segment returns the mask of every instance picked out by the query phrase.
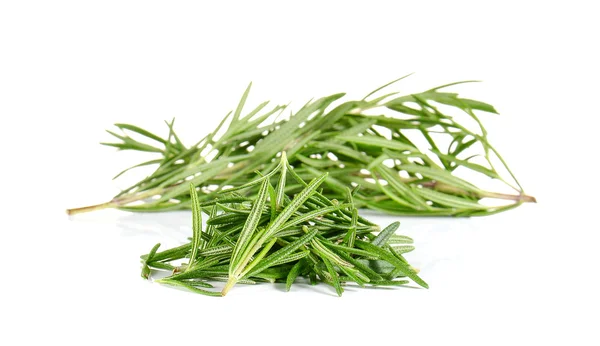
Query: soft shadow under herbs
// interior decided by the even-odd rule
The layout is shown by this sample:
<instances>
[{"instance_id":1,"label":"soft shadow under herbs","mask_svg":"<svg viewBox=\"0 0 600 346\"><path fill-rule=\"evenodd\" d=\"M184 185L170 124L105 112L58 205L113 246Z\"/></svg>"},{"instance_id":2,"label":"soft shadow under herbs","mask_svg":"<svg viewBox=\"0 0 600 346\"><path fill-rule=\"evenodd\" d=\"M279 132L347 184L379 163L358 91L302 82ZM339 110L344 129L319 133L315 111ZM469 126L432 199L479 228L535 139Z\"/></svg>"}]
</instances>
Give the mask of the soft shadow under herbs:
<instances>
[{"instance_id":1,"label":"soft shadow under herbs","mask_svg":"<svg viewBox=\"0 0 600 346\"><path fill-rule=\"evenodd\" d=\"M303 292L307 292L319 294L324 295L331 297L338 297L333 287L324 285L311 285L308 279L300 278L294 282L293 286L288 291L285 283L276 282L271 286L276 290L280 292L290 294Z\"/></svg>"},{"instance_id":2,"label":"soft shadow under herbs","mask_svg":"<svg viewBox=\"0 0 600 346\"><path fill-rule=\"evenodd\" d=\"M124 212L120 214L115 223L117 227L121 230L121 235L125 237L146 237L149 235L170 239L174 242L185 242L191 234L190 215L192 214L188 211L179 211L170 213L136 213Z\"/></svg>"},{"instance_id":3,"label":"soft shadow under herbs","mask_svg":"<svg viewBox=\"0 0 600 346\"><path fill-rule=\"evenodd\" d=\"M415 289L419 290L423 288L418 286L408 284L404 285L390 286L366 286L362 287L354 284L350 285L348 285L344 286L345 291L350 291L355 292L362 290L384 290L391 291L395 290L414 289Z\"/></svg>"}]
</instances>

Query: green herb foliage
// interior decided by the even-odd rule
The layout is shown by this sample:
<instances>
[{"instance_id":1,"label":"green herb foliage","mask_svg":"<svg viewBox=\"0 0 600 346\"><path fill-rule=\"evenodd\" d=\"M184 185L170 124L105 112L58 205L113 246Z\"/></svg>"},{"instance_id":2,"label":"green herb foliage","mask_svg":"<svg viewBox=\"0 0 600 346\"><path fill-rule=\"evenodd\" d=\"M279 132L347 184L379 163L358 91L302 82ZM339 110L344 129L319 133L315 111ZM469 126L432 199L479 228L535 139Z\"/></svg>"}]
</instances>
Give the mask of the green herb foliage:
<instances>
[{"instance_id":1,"label":"green herb foliage","mask_svg":"<svg viewBox=\"0 0 600 346\"><path fill-rule=\"evenodd\" d=\"M244 114L250 86L246 90L234 112L228 114L214 131L190 147L185 146L173 130L173 122L168 123L169 135L163 138L133 125L115 124L124 134L111 132L119 141L115 143L102 143L123 150L132 150L158 153L162 157L133 166L159 165L154 172L104 204L68 210L70 214L112 207L132 211L146 212L189 209L193 203L188 187L190 183L200 188L197 196L200 202L210 201L228 186L238 186L241 194L229 196L234 199L254 196L263 185L262 180L248 183L256 170L271 171L278 163L275 157L286 151L294 176L306 182L329 173L320 186L322 197L341 200L346 198L346 186L361 187L352 197L357 206L399 215L438 216L448 215L465 216L492 214L513 208L525 202L534 202L534 198L526 194L498 152L488 141L486 131L475 112L497 113L492 106L482 102L459 97L456 93L441 91L450 84L415 94L400 96L395 92L376 97L382 86L360 100L341 102L342 94L335 94L306 103L301 109L287 117L281 116L286 106L268 107L268 101ZM501 193L484 190L456 175L460 170L485 176L511 189L514 193ZM458 111L471 119L474 126L469 127L457 121L455 116L448 115L448 110ZM270 193L280 193L283 186L272 174L263 178L271 184ZM285 193L296 194L306 187L302 183L286 184ZM506 203L481 204L483 198L495 199ZM146 138L144 142L133 139L127 132ZM282 205L282 200L274 200L275 211Z\"/></svg>"},{"instance_id":2,"label":"green herb foliage","mask_svg":"<svg viewBox=\"0 0 600 346\"><path fill-rule=\"evenodd\" d=\"M288 291L300 276L331 285L337 294L341 296L345 285L352 284L360 286L396 286L409 284L410 280L423 287L429 287L401 255L413 249L405 245L399 250L391 245L413 243L410 238L394 234L400 223L395 222L380 232L378 226L358 216L354 197L359 190L348 191L347 200L341 202L327 198L318 191L327 179L327 173L307 183L291 168L284 151L279 163L272 171L253 180L244 189L234 188L221 190L210 203L201 203L197 196L196 188L191 184L193 220L193 233L190 243L158 253L159 244L153 247L150 253L142 256L142 277L149 278L153 270L169 270L172 274L156 281L165 284L185 288L193 292L211 296L224 296L237 284L254 284L264 282L282 282ZM234 199L239 192L259 185L258 193L243 201L226 202ZM290 182L302 186L299 192L293 195L285 192ZM205 232L200 222L202 211L210 214ZM219 281L226 281L225 285L220 292L212 285ZM277 178L278 184L276 189L270 185L270 177Z\"/></svg>"}]
</instances>

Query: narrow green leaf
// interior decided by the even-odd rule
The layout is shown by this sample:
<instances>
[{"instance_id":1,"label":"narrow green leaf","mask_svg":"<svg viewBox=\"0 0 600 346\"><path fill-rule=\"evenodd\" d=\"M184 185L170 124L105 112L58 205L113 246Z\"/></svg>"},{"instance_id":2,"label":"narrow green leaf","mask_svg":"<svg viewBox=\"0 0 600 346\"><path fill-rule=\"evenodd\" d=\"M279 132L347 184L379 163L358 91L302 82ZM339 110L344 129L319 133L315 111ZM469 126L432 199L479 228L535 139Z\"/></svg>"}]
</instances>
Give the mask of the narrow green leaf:
<instances>
[{"instance_id":1,"label":"narrow green leaf","mask_svg":"<svg viewBox=\"0 0 600 346\"><path fill-rule=\"evenodd\" d=\"M303 223L314 219L320 216L328 214L339 210L351 206L350 204L339 204L341 205L336 205L317 209L303 214L292 219L291 219L280 228L282 232L287 229Z\"/></svg>"},{"instance_id":2,"label":"narrow green leaf","mask_svg":"<svg viewBox=\"0 0 600 346\"><path fill-rule=\"evenodd\" d=\"M481 190L462 179L458 178L447 171L442 169L434 168L412 164L405 164L400 167L409 173L418 173L433 180L441 182L464 189L465 191L478 192ZM449 159L449 157L445 157L443 158Z\"/></svg>"},{"instance_id":3,"label":"narrow green leaf","mask_svg":"<svg viewBox=\"0 0 600 346\"><path fill-rule=\"evenodd\" d=\"M198 255L203 256L210 256L226 254L230 254L233 250L232 246L230 245L218 245L220 246L216 246L208 248L203 249L199 251L198 250Z\"/></svg>"},{"instance_id":4,"label":"narrow green leaf","mask_svg":"<svg viewBox=\"0 0 600 346\"><path fill-rule=\"evenodd\" d=\"M309 166L310 167L322 168L326 168L334 166L339 165L339 163L335 161L333 161L327 158L321 159L315 159L304 156L300 154L296 154L295 157L297 159L301 162Z\"/></svg>"},{"instance_id":5,"label":"narrow green leaf","mask_svg":"<svg viewBox=\"0 0 600 346\"><path fill-rule=\"evenodd\" d=\"M416 209L431 209L424 199L416 193L416 189L402 181L396 172L391 172L391 170L387 167L381 165L376 169L374 171L379 173L386 180L390 186L402 196L409 200L414 204Z\"/></svg>"},{"instance_id":6,"label":"narrow green leaf","mask_svg":"<svg viewBox=\"0 0 600 346\"><path fill-rule=\"evenodd\" d=\"M348 247L352 248L353 246L354 248L354 241L356 237L356 230L358 217L358 213L356 208L352 208L352 218L350 228L347 233L344 239L344 241Z\"/></svg>"},{"instance_id":7,"label":"narrow green leaf","mask_svg":"<svg viewBox=\"0 0 600 346\"><path fill-rule=\"evenodd\" d=\"M370 285L377 286L402 286L410 283L409 282L408 280L383 280L379 281L369 282Z\"/></svg>"},{"instance_id":8,"label":"narrow green leaf","mask_svg":"<svg viewBox=\"0 0 600 346\"><path fill-rule=\"evenodd\" d=\"M483 174L488 176L491 178L499 179L500 177L495 171L481 165L464 160L460 160L453 156L443 154L438 151L434 151L435 154L444 159L457 164L458 165L463 166L467 168Z\"/></svg>"},{"instance_id":9,"label":"narrow green leaf","mask_svg":"<svg viewBox=\"0 0 600 346\"><path fill-rule=\"evenodd\" d=\"M180 259L186 256L190 252L191 244L192 243L188 243L180 246L157 253L152 256L152 261L164 261L171 260ZM148 260L149 254L140 256L142 260Z\"/></svg>"},{"instance_id":10,"label":"narrow green leaf","mask_svg":"<svg viewBox=\"0 0 600 346\"><path fill-rule=\"evenodd\" d=\"M253 276L270 267L295 251L308 242L312 240L319 230L314 229L307 232L307 233L293 242L287 245L270 255L259 263L250 273L246 273L241 277L248 276Z\"/></svg>"},{"instance_id":11,"label":"narrow green leaf","mask_svg":"<svg viewBox=\"0 0 600 346\"><path fill-rule=\"evenodd\" d=\"M377 88L366 95L363 99L364 100L365 100L370 96L387 87L412 75L414 73L411 73L396 79L382 86Z\"/></svg>"},{"instance_id":12,"label":"narrow green leaf","mask_svg":"<svg viewBox=\"0 0 600 346\"><path fill-rule=\"evenodd\" d=\"M240 101L239 102L237 107L233 115L232 122L232 123L235 127L235 124L239 119L244 106L250 91L252 84L253 83L249 83L249 84L245 90Z\"/></svg>"},{"instance_id":13,"label":"narrow green leaf","mask_svg":"<svg viewBox=\"0 0 600 346\"><path fill-rule=\"evenodd\" d=\"M418 194L427 199L440 204L450 207L460 209L474 209L478 210L483 209L487 209L488 207L477 202L464 198L439 192L437 191L425 188L415 190Z\"/></svg>"},{"instance_id":14,"label":"narrow green leaf","mask_svg":"<svg viewBox=\"0 0 600 346\"><path fill-rule=\"evenodd\" d=\"M151 250L147 256L146 258L147 259L142 261L142 270L141 274L142 278L147 279L149 278L151 271L148 265L149 262L150 264L152 260L161 244L157 243Z\"/></svg>"},{"instance_id":15,"label":"narrow green leaf","mask_svg":"<svg viewBox=\"0 0 600 346\"><path fill-rule=\"evenodd\" d=\"M193 266L193 265L196 260L198 251L201 245L202 239L201 233L202 231L202 215L201 217L202 210L200 206L198 197L194 184L189 184L192 208L192 214L193 234L191 252L190 260L188 265L188 269Z\"/></svg>"},{"instance_id":16,"label":"narrow green leaf","mask_svg":"<svg viewBox=\"0 0 600 346\"><path fill-rule=\"evenodd\" d=\"M339 136L335 138L348 142L381 148L386 148L401 151L419 151L412 146L406 144L399 141L390 140L383 138L367 135L361 136Z\"/></svg>"},{"instance_id":17,"label":"narrow green leaf","mask_svg":"<svg viewBox=\"0 0 600 346\"><path fill-rule=\"evenodd\" d=\"M127 124L118 123L114 125L122 130L128 130L139 134L159 142L164 144L168 141L146 130L140 128L136 126L128 124Z\"/></svg>"},{"instance_id":18,"label":"narrow green leaf","mask_svg":"<svg viewBox=\"0 0 600 346\"><path fill-rule=\"evenodd\" d=\"M390 263L400 270L403 274L411 279L416 283L425 288L428 288L428 284L424 281L405 263L399 260L393 255L387 251L370 243L360 240L356 240L357 246L367 251L372 252L378 256L382 259Z\"/></svg>"},{"instance_id":19,"label":"narrow green leaf","mask_svg":"<svg viewBox=\"0 0 600 346\"><path fill-rule=\"evenodd\" d=\"M371 241L371 244L376 245L374 246L382 247L387 244L387 243L389 239L396 231L399 228L400 224L399 222L393 222L380 232L376 237L376 238Z\"/></svg>"},{"instance_id":20,"label":"narrow green leaf","mask_svg":"<svg viewBox=\"0 0 600 346\"><path fill-rule=\"evenodd\" d=\"M369 129L374 125L375 125L377 121L373 119L367 119L355 125L342 131L338 134L338 137L351 136L355 136L363 133Z\"/></svg>"},{"instance_id":21,"label":"narrow green leaf","mask_svg":"<svg viewBox=\"0 0 600 346\"><path fill-rule=\"evenodd\" d=\"M279 171L280 167L281 166L277 166L277 167L268 173L254 180L244 184L234 187L229 188L219 191L220 194L230 193L236 191L246 189L260 184L267 180Z\"/></svg>"},{"instance_id":22,"label":"narrow green leaf","mask_svg":"<svg viewBox=\"0 0 600 346\"><path fill-rule=\"evenodd\" d=\"M219 297L221 296L221 292L216 292L204 290L196 287L185 282L165 278L155 281L157 282L173 286L185 288L190 291L196 293L209 296L214 296Z\"/></svg>"},{"instance_id":23,"label":"narrow green leaf","mask_svg":"<svg viewBox=\"0 0 600 346\"><path fill-rule=\"evenodd\" d=\"M266 232L264 237L268 238L278 231L280 228L300 207L316 190L325 179L327 178L328 174L326 173L318 178L313 179L306 188L305 188L298 194L295 197L283 210L277 217L269 226Z\"/></svg>"},{"instance_id":24,"label":"narrow green leaf","mask_svg":"<svg viewBox=\"0 0 600 346\"><path fill-rule=\"evenodd\" d=\"M214 288L214 286L206 282L198 280L188 280L190 281L186 281L186 283L192 286L196 287L213 288Z\"/></svg>"},{"instance_id":25,"label":"narrow green leaf","mask_svg":"<svg viewBox=\"0 0 600 346\"><path fill-rule=\"evenodd\" d=\"M299 261L301 259L307 256L310 252L311 251L306 250L298 252L294 253L293 253L282 258L274 262L272 265L275 266L287 263Z\"/></svg>"},{"instance_id":26,"label":"narrow green leaf","mask_svg":"<svg viewBox=\"0 0 600 346\"><path fill-rule=\"evenodd\" d=\"M295 281L296 279L299 275L305 263L301 260L295 264L289 272L287 277L286 280L286 291L290 291L292 285Z\"/></svg>"},{"instance_id":27,"label":"narrow green leaf","mask_svg":"<svg viewBox=\"0 0 600 346\"><path fill-rule=\"evenodd\" d=\"M345 260L352 264L356 270L359 270L363 274L370 280L383 280L383 277L359 260L352 257L346 253L341 251L336 251L337 254ZM361 260L364 261L366 260Z\"/></svg>"},{"instance_id":28,"label":"narrow green leaf","mask_svg":"<svg viewBox=\"0 0 600 346\"><path fill-rule=\"evenodd\" d=\"M333 266L327 258L323 257L321 259L325 264L327 268L329 274L332 281L332 284L335 289L337 294L341 297L342 293L343 293L343 289L340 284L339 277Z\"/></svg>"},{"instance_id":29,"label":"narrow green leaf","mask_svg":"<svg viewBox=\"0 0 600 346\"><path fill-rule=\"evenodd\" d=\"M282 152L280 177L277 185L276 194L276 201L275 205L277 211L281 208L283 204L285 193L284 191L286 182L287 164L286 151Z\"/></svg>"},{"instance_id":30,"label":"narrow green leaf","mask_svg":"<svg viewBox=\"0 0 600 346\"><path fill-rule=\"evenodd\" d=\"M161 245L160 243L157 243L151 250L147 256L146 261L147 262L151 262L154 258L158 249Z\"/></svg>"},{"instance_id":31,"label":"narrow green leaf","mask_svg":"<svg viewBox=\"0 0 600 346\"><path fill-rule=\"evenodd\" d=\"M247 218L244 227L241 232L232 254L231 261L231 270L230 274L232 274L236 266L239 262L241 253L245 250L248 244L248 241L252 236L256 229L263 211L267 197L269 183L268 179L264 179L258 193L258 196L253 206L250 214Z\"/></svg>"},{"instance_id":32,"label":"narrow green leaf","mask_svg":"<svg viewBox=\"0 0 600 346\"><path fill-rule=\"evenodd\" d=\"M392 234L388 240L388 244L411 244L414 242L413 239L407 236L403 235L398 235L394 234L393 236Z\"/></svg>"},{"instance_id":33,"label":"narrow green leaf","mask_svg":"<svg viewBox=\"0 0 600 346\"><path fill-rule=\"evenodd\" d=\"M160 159L155 159L157 160L152 160L141 163L128 168L122 171L112 178L114 180L130 170L140 167L155 164L159 164L164 160Z\"/></svg>"},{"instance_id":34,"label":"narrow green leaf","mask_svg":"<svg viewBox=\"0 0 600 346\"><path fill-rule=\"evenodd\" d=\"M409 246L392 246L392 248L396 253L401 254L407 253L412 251L416 248L413 246L407 245Z\"/></svg>"},{"instance_id":35,"label":"narrow green leaf","mask_svg":"<svg viewBox=\"0 0 600 346\"><path fill-rule=\"evenodd\" d=\"M318 239L313 239L311 242L313 249L317 251L321 257L326 257L337 265L343 267L353 268L352 264L344 260L323 245L321 243Z\"/></svg>"}]
</instances>

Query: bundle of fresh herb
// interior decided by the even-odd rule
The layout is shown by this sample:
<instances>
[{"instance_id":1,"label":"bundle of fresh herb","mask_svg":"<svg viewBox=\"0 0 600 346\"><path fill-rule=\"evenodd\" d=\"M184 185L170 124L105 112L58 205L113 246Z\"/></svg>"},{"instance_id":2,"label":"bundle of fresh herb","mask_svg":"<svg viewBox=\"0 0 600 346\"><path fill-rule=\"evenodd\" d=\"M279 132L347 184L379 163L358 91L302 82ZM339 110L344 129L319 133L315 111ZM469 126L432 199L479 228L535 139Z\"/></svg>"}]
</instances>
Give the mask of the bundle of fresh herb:
<instances>
[{"instance_id":1,"label":"bundle of fresh herb","mask_svg":"<svg viewBox=\"0 0 600 346\"><path fill-rule=\"evenodd\" d=\"M510 209L536 199L526 194L496 149L489 143L485 129L476 115L476 111L497 113L492 106L482 102L458 97L458 94L439 91L453 83L419 93L403 96L391 93L376 97L372 96L393 82L370 93L364 99L344 102L332 108L332 104L345 94L335 94L308 103L284 120L280 116L286 106L277 106L263 113L268 102L264 102L243 117L242 113L251 87L245 91L237 108L224 119L215 130L191 147L185 147L173 129L173 122L169 123L169 135L165 139L133 125L115 124L123 133L108 132L119 139L120 143L102 143L123 150L133 150L158 153L162 157L133 166L158 165L154 173L123 191L105 204L67 210L71 214L107 208L116 208L132 211L161 211L191 208L191 199L187 186L191 183L200 187L199 200L207 202L228 186L239 186L248 182L256 170L269 171L278 164L274 157L284 151L298 176L307 181L326 172L330 173L322 186L324 196L331 199L343 199L346 186L363 186L353 198L357 206L399 215L455 215L460 216L487 215ZM506 194L482 189L456 174L462 170L469 178L474 174L486 177L515 192ZM459 111L473 121L474 129L470 129L446 113ZM303 188L300 183L286 186L286 193L297 193ZM145 137L152 145L138 141L127 135L127 131ZM485 198L506 202L493 205L480 203ZM244 192L256 195L258 186Z\"/></svg>"},{"instance_id":2,"label":"bundle of fresh herb","mask_svg":"<svg viewBox=\"0 0 600 346\"><path fill-rule=\"evenodd\" d=\"M162 283L186 288L194 292L212 296L224 296L236 283L251 284L262 282L285 282L288 291L298 276L308 277L311 283L324 282L334 287L339 296L343 291L342 285L349 282L362 286L395 286L408 284L410 279L422 287L429 287L401 255L413 249L410 245L392 246L413 243L410 238L394 234L400 223L394 222L375 236L372 232L379 231L379 227L359 216L354 199L359 189L347 189L344 203L327 198L317 190L328 178L327 172L306 183L289 163L284 152L276 167L268 173L243 185L219 192L215 198L207 202L201 202L195 185L189 185L190 202L193 213L193 234L190 243L158 253L159 243L147 254L142 256L142 276L148 279L152 268L172 271L173 275L157 280ZM287 193L288 179L302 186L293 198ZM212 281L227 281L221 292L206 289L213 288ZM258 186L257 194L249 198L238 193ZM202 210L209 214L206 230L202 231ZM273 177L277 182L274 188L270 181Z\"/></svg>"}]
</instances>

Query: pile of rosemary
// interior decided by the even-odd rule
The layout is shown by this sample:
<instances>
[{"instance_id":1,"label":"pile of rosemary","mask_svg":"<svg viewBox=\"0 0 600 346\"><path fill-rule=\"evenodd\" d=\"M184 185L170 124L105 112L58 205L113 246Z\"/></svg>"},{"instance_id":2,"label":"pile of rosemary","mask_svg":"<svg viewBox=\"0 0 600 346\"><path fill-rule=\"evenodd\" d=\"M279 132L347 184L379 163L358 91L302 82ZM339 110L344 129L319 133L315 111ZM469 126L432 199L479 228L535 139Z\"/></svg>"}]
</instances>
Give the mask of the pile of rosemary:
<instances>
[{"instance_id":1,"label":"pile of rosemary","mask_svg":"<svg viewBox=\"0 0 600 346\"><path fill-rule=\"evenodd\" d=\"M395 92L375 96L400 78L370 93L360 100L340 101L344 94L334 94L307 103L296 112L283 116L287 106L278 105L268 110L266 101L248 112L244 111L250 90L249 85L235 110L229 113L213 131L192 146L185 146L170 123L166 139L134 125L116 124L121 133L109 131L119 142L103 144L121 149L155 153L160 157L136 165L120 173L117 177L135 167L156 165L154 172L103 204L67 210L72 214L108 208L144 212L193 209L193 236L190 243L159 253L157 245L143 257L142 277L148 278L153 270L168 270L172 273L158 282L184 287L198 293L217 296L225 295L236 283L285 282L288 290L297 277L307 277L311 283L323 282L333 286L340 296L343 284L390 286L407 284L409 279L423 287L427 285L401 255L413 249L410 238L393 234L400 224L394 223L383 230L358 215L358 208L368 208L397 215L440 216L465 216L488 215L510 209L536 199L527 195L499 153L488 141L487 133L475 112L497 113L491 105L440 90L459 83L445 85L419 93L402 96ZM478 175L499 186L492 191L478 187L471 178ZM210 282L226 281L223 291L216 291ZM209 215L206 230L202 231L202 212ZM484 199L496 200L487 204Z\"/></svg>"},{"instance_id":2,"label":"pile of rosemary","mask_svg":"<svg viewBox=\"0 0 600 346\"><path fill-rule=\"evenodd\" d=\"M326 172L307 183L288 162L284 151L277 166L268 173L242 185L221 191L210 201L202 202L194 184L189 185L190 204L193 212L193 237L189 243L157 254L158 244L147 254L142 257L143 266L142 276L148 279L152 268L172 271L172 275L156 281L186 288L194 292L212 296L224 296L236 283L251 284L259 282L285 282L288 291L298 277L307 277L312 284L323 282L334 287L338 295L342 295L344 283L352 283L361 286L395 286L408 284L410 279L422 287L429 287L401 255L413 249L411 245L393 245L413 243L410 238L394 234L400 223L395 222L376 235L371 232L379 231L379 227L359 216L354 199L360 189L346 189L346 196L343 202L325 197L319 189L329 176ZM240 192L254 188L258 189L255 198L244 197ZM214 290L213 281L227 281L222 291ZM202 230L202 211L209 213L206 230ZM287 192L289 186L299 185L291 190L300 191L292 198ZM275 186L270 183L273 178L276 182Z\"/></svg>"},{"instance_id":3,"label":"pile of rosemary","mask_svg":"<svg viewBox=\"0 0 600 346\"><path fill-rule=\"evenodd\" d=\"M159 158L133 166L159 165L153 173L120 193L107 203L68 210L70 214L109 208L143 212L188 209L193 205L188 187L190 183L200 188L198 198L202 202L210 201L227 187L243 185L252 179L255 171L270 171L278 164L277 155L286 151L290 163L297 175L306 181L329 173L322 185L322 195L330 199L344 200L347 186L362 186L353 197L356 207L373 209L392 214L428 216L437 215L471 216L498 213L535 200L526 194L496 149L489 143L485 129L476 115L476 111L496 113L492 105L460 97L455 93L440 91L453 83L419 93L401 96L396 92L374 96L393 82L370 93L361 100L346 101L333 106L345 94L336 94L309 102L289 117L282 116L286 106L275 106L267 111L267 101L243 115L250 87L245 91L235 111L228 114L215 130L192 146L185 146L173 129L173 122L168 123L169 133L165 139L134 125L115 124L123 133L111 132L120 142L103 144L121 149L158 153ZM515 192L491 191L480 188L456 174L462 170L468 176L473 173L484 176ZM458 122L452 111L458 111L469 117L474 125L470 127ZM286 194L297 194L304 188L301 183L286 185ZM259 186L244 189L245 196L256 196ZM481 203L481 199L491 199L505 203ZM144 137L143 141L132 138L129 134Z\"/></svg>"}]
</instances>

